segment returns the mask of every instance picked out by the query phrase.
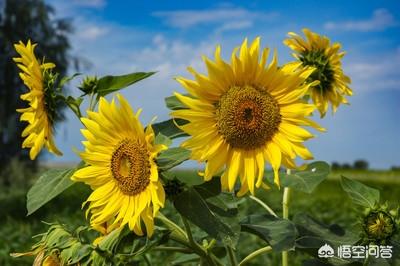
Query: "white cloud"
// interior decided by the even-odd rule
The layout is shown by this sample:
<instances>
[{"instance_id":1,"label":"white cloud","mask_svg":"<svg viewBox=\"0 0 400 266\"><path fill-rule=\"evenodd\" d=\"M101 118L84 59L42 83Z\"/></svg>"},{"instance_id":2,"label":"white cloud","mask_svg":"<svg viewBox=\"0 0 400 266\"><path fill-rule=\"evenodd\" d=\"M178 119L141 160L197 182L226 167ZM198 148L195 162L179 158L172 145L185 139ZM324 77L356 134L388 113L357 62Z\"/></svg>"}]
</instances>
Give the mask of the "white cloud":
<instances>
[{"instance_id":1,"label":"white cloud","mask_svg":"<svg viewBox=\"0 0 400 266\"><path fill-rule=\"evenodd\" d=\"M254 21L259 20L269 20L277 17L279 13L273 12L266 12L252 11L247 9L234 7L224 6L226 7L221 7L212 9L196 10L186 10L164 11L157 11L152 13L152 15L163 19L166 24L172 27L180 28L184 29L201 25L219 25L219 28L225 28L225 30L240 29L251 26Z\"/></svg>"},{"instance_id":2,"label":"white cloud","mask_svg":"<svg viewBox=\"0 0 400 266\"><path fill-rule=\"evenodd\" d=\"M86 25L84 26L80 25L80 29L77 33L78 38L85 40L95 40L107 34L108 33L108 29L104 27L100 27L95 25Z\"/></svg>"},{"instance_id":3,"label":"white cloud","mask_svg":"<svg viewBox=\"0 0 400 266\"><path fill-rule=\"evenodd\" d=\"M374 11L372 16L370 19L362 20L356 20L340 22L329 22L324 25L325 29L332 30L355 31L367 32L370 31L381 31L387 28L397 26L399 25L392 14L386 9L382 8L383 9L378 9Z\"/></svg>"},{"instance_id":4,"label":"white cloud","mask_svg":"<svg viewBox=\"0 0 400 266\"><path fill-rule=\"evenodd\" d=\"M345 69L353 81L353 86L356 87L356 91L363 92L367 91L396 90L400 90L400 78L399 74L400 64L400 47L395 51L389 51L384 54L378 54L364 57L361 59L353 59L350 63L346 65Z\"/></svg>"}]
</instances>

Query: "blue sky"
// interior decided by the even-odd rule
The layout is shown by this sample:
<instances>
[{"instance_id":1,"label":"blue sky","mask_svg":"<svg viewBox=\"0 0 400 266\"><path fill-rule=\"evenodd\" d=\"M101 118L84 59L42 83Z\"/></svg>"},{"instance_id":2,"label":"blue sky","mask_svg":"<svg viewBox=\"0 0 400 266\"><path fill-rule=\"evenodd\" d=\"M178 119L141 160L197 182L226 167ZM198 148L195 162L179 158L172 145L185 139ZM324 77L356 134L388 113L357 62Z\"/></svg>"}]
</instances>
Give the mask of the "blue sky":
<instances>
[{"instance_id":1,"label":"blue sky","mask_svg":"<svg viewBox=\"0 0 400 266\"><path fill-rule=\"evenodd\" d=\"M154 115L160 121L168 118L168 111L164 106L163 98L175 91L183 91L173 78L180 75L189 77L185 67L191 66L200 71L205 71L201 55L212 56L216 44L221 44L223 57L228 60L232 49L240 44L245 37L252 38L261 35L263 47L277 48L279 63L291 61L290 50L281 43L289 30L299 32L304 27L328 36L334 41L339 41L347 53L343 61L345 73L351 77L354 96L349 99L351 106L342 106L334 116L330 113L321 122L329 131L306 143L317 160L352 162L356 159L367 159L373 168L385 168L400 164L400 118L400 1L232 1L228 2L208 1L118 1L94 0L78 1L48 0L56 9L58 17L71 18L76 31L71 37L73 55L83 58L85 67L83 72L91 75L122 74L137 71L159 71L156 75L122 91L134 108L143 108L142 122L148 123ZM80 149L82 137L79 131L80 125L69 111L66 121L57 128L57 143L64 153L63 157L46 156L47 160L58 162L79 161L71 147ZM77 90L72 88L71 93L78 94Z\"/></svg>"}]
</instances>

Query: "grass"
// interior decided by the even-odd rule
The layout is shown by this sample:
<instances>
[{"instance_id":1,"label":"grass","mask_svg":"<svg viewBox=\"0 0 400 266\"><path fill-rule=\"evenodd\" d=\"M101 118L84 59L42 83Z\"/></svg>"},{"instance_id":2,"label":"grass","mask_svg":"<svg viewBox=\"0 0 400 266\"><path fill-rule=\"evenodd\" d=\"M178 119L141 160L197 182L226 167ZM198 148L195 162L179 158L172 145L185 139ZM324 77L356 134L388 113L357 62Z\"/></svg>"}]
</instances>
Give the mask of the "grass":
<instances>
[{"instance_id":1,"label":"grass","mask_svg":"<svg viewBox=\"0 0 400 266\"><path fill-rule=\"evenodd\" d=\"M10 190L0 189L0 218L2 222L0 229L0 265L32 265L33 258L29 257L14 259L8 255L12 252L27 252L37 239L33 239L32 236L46 231L48 226L40 221L53 222L57 221L67 224L72 228L84 223L84 213L80 208L82 203L90 192L87 187L80 185L75 185L31 216L26 217L26 190L14 188ZM382 199L389 202L398 204L398 195L400 195L400 171L355 171L347 170L339 172L334 172L311 194L294 191L290 205L290 217L297 213L306 212L321 221L328 224L336 223L345 228L354 227L358 221L357 212L340 186L339 179L341 175L351 178L360 180L367 184L380 190ZM263 247L266 243L255 237L247 234L242 234L238 243L239 259L243 258L255 249ZM273 188L269 192L259 191L257 196L273 208L278 215L282 216L281 198L283 192ZM260 205L249 199L240 200L240 215L253 214L261 214L266 212ZM168 263L176 259L181 255L158 251L151 253L150 257L156 265L172 265ZM248 265L280 265L280 254L266 254L258 257ZM300 261L307 256L296 251L296 254L290 253L290 265L300 265ZM162 212L168 215L171 211L170 206ZM188 175L193 176L193 171L187 171ZM171 219L178 220L173 215Z\"/></svg>"}]
</instances>

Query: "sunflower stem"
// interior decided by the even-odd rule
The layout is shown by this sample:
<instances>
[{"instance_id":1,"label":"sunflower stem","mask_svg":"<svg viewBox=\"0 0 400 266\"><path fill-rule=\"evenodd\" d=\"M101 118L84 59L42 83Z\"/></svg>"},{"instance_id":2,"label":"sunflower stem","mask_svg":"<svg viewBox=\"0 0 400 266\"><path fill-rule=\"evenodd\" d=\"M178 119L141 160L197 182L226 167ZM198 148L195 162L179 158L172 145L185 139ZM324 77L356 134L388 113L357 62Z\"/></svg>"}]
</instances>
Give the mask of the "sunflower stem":
<instances>
[{"instance_id":1,"label":"sunflower stem","mask_svg":"<svg viewBox=\"0 0 400 266\"><path fill-rule=\"evenodd\" d=\"M289 219L289 207L290 195L291 189L288 187L284 187L283 198L282 206L283 208L283 218L285 219ZM282 254L282 266L288 266L288 251L283 251ZM291 174L291 170L289 169L286 170L288 176L289 175Z\"/></svg>"},{"instance_id":2,"label":"sunflower stem","mask_svg":"<svg viewBox=\"0 0 400 266\"><path fill-rule=\"evenodd\" d=\"M195 241L194 239L191 231L189 222L186 219L186 218L181 215L182 220L188 237L189 242L192 247L193 251L196 252L196 253L207 261L207 265L214 266L212 265L217 265L213 258L210 255L207 250L206 250Z\"/></svg>"},{"instance_id":3,"label":"sunflower stem","mask_svg":"<svg viewBox=\"0 0 400 266\"><path fill-rule=\"evenodd\" d=\"M272 247L271 246L267 246L253 252L244 258L238 265L238 266L242 266L244 265L257 256L262 255L260 254L268 253L272 251Z\"/></svg>"},{"instance_id":4,"label":"sunflower stem","mask_svg":"<svg viewBox=\"0 0 400 266\"><path fill-rule=\"evenodd\" d=\"M157 217L155 218L157 218L164 223L167 227L169 229L173 232L176 232L179 237L186 240L188 239L188 237L186 233L182 228L172 221L162 214L163 213L158 212Z\"/></svg>"},{"instance_id":5,"label":"sunflower stem","mask_svg":"<svg viewBox=\"0 0 400 266\"><path fill-rule=\"evenodd\" d=\"M157 247L153 248L154 251L159 251L176 252L189 254L194 252L192 250L188 248L178 247L162 246Z\"/></svg>"},{"instance_id":6,"label":"sunflower stem","mask_svg":"<svg viewBox=\"0 0 400 266\"><path fill-rule=\"evenodd\" d=\"M232 266L236 266L238 265L235 253L234 254L233 248L229 245L226 246L227 252L229 254L229 258Z\"/></svg>"},{"instance_id":7,"label":"sunflower stem","mask_svg":"<svg viewBox=\"0 0 400 266\"><path fill-rule=\"evenodd\" d=\"M276 217L278 217L278 215L264 202L258 198L252 195L248 196L253 200L259 204L265 209L272 215Z\"/></svg>"}]
</instances>

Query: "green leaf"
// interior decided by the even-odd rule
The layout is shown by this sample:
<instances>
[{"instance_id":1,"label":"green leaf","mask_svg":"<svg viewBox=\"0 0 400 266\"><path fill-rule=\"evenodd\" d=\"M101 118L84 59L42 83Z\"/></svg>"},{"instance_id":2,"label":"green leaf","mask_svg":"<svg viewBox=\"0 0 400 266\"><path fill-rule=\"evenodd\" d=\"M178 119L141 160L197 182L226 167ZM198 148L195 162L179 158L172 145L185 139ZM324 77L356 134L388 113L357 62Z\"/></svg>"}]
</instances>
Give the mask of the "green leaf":
<instances>
[{"instance_id":1,"label":"green leaf","mask_svg":"<svg viewBox=\"0 0 400 266\"><path fill-rule=\"evenodd\" d=\"M369 187L357 181L349 179L343 176L342 175L341 184L343 189L353 201L353 203L366 207L368 207L372 208L377 203L379 203L380 198L380 194L379 190Z\"/></svg>"},{"instance_id":2,"label":"green leaf","mask_svg":"<svg viewBox=\"0 0 400 266\"><path fill-rule=\"evenodd\" d=\"M187 108L180 100L179 102L178 98L174 95L165 98L165 102L168 109L172 110L187 109Z\"/></svg>"},{"instance_id":3,"label":"green leaf","mask_svg":"<svg viewBox=\"0 0 400 266\"><path fill-rule=\"evenodd\" d=\"M300 213L294 216L293 221L296 226L299 236L296 240L296 249L304 251L314 257L318 258L318 251L323 245L327 244L335 250L342 245L356 245L359 243L360 237L356 234L350 231L346 231L336 224L330 225L326 225L303 213ZM335 256L326 260L330 263L326 265L349 265L350 261ZM334 255L337 255L336 251Z\"/></svg>"},{"instance_id":4,"label":"green leaf","mask_svg":"<svg viewBox=\"0 0 400 266\"><path fill-rule=\"evenodd\" d=\"M36 182L27 193L27 205L28 215L32 214L41 207L61 193L74 184L74 183L70 178L76 170L76 168L68 169L51 169L42 174Z\"/></svg>"},{"instance_id":5,"label":"green leaf","mask_svg":"<svg viewBox=\"0 0 400 266\"><path fill-rule=\"evenodd\" d=\"M75 73L71 76L66 76L61 79L58 85L60 87L58 88L62 88L66 83L68 83L76 77L82 74L83 73Z\"/></svg>"},{"instance_id":6,"label":"green leaf","mask_svg":"<svg viewBox=\"0 0 400 266\"><path fill-rule=\"evenodd\" d=\"M270 215L250 215L240 222L242 231L250 233L256 235L268 243L272 247L274 251L279 252L284 250L288 250L294 247L296 237L297 233L295 226L291 221Z\"/></svg>"},{"instance_id":7,"label":"green leaf","mask_svg":"<svg viewBox=\"0 0 400 266\"><path fill-rule=\"evenodd\" d=\"M119 228L114 230L110 233L103 239L101 241L98 245L100 249L109 253L109 254L113 254L122 238L127 235L129 231L126 226L121 228Z\"/></svg>"},{"instance_id":8,"label":"green leaf","mask_svg":"<svg viewBox=\"0 0 400 266\"><path fill-rule=\"evenodd\" d=\"M158 133L155 139L155 144L162 144L168 146L170 146L172 144L172 140L168 137L162 134L163 133Z\"/></svg>"},{"instance_id":9,"label":"green leaf","mask_svg":"<svg viewBox=\"0 0 400 266\"><path fill-rule=\"evenodd\" d=\"M232 245L232 244L238 236L230 226L222 221L216 214L211 211L206 202L194 188L191 188L178 195L174 201L174 205L180 214L197 226L212 237L222 241L226 244Z\"/></svg>"},{"instance_id":10,"label":"green leaf","mask_svg":"<svg viewBox=\"0 0 400 266\"><path fill-rule=\"evenodd\" d=\"M326 179L330 172L330 166L325 162L319 161L308 164L306 169L302 171L294 171L289 175L285 173L280 173L281 185L284 187L288 187L308 193L311 193L322 181Z\"/></svg>"},{"instance_id":11,"label":"green leaf","mask_svg":"<svg viewBox=\"0 0 400 266\"><path fill-rule=\"evenodd\" d=\"M159 169L165 171L174 167L189 159L190 157L191 152L189 150L179 147L175 147L161 152L160 154L157 158L157 164Z\"/></svg>"},{"instance_id":12,"label":"green leaf","mask_svg":"<svg viewBox=\"0 0 400 266\"><path fill-rule=\"evenodd\" d=\"M65 102L68 106L78 117L82 117L81 111L80 110L80 106L83 100L84 99L80 97L76 98L72 97L73 96L68 96L65 100Z\"/></svg>"},{"instance_id":13,"label":"green leaf","mask_svg":"<svg viewBox=\"0 0 400 266\"><path fill-rule=\"evenodd\" d=\"M154 72L135 72L137 73L133 73L119 76L105 76L101 78L98 80L97 89L98 96L104 96L111 93L127 87L154 74L156 73Z\"/></svg>"},{"instance_id":14,"label":"green leaf","mask_svg":"<svg viewBox=\"0 0 400 266\"><path fill-rule=\"evenodd\" d=\"M180 137L189 136L175 125L177 124L180 125L183 125L187 123L187 121L182 119L171 119L162 122L153 124L152 126L154 131L156 135L160 133L172 139Z\"/></svg>"},{"instance_id":15,"label":"green leaf","mask_svg":"<svg viewBox=\"0 0 400 266\"><path fill-rule=\"evenodd\" d=\"M78 241L76 241L76 242L66 249L62 250L60 256L62 260L63 264L70 265L75 264L82 260L84 258L90 255L92 251L93 250L91 246L87 244L83 244Z\"/></svg>"},{"instance_id":16,"label":"green leaf","mask_svg":"<svg viewBox=\"0 0 400 266\"><path fill-rule=\"evenodd\" d=\"M213 177L211 180L203 183L202 184L193 186L196 191L205 199L217 196L218 195L221 193L221 182L220 177Z\"/></svg>"}]
</instances>

